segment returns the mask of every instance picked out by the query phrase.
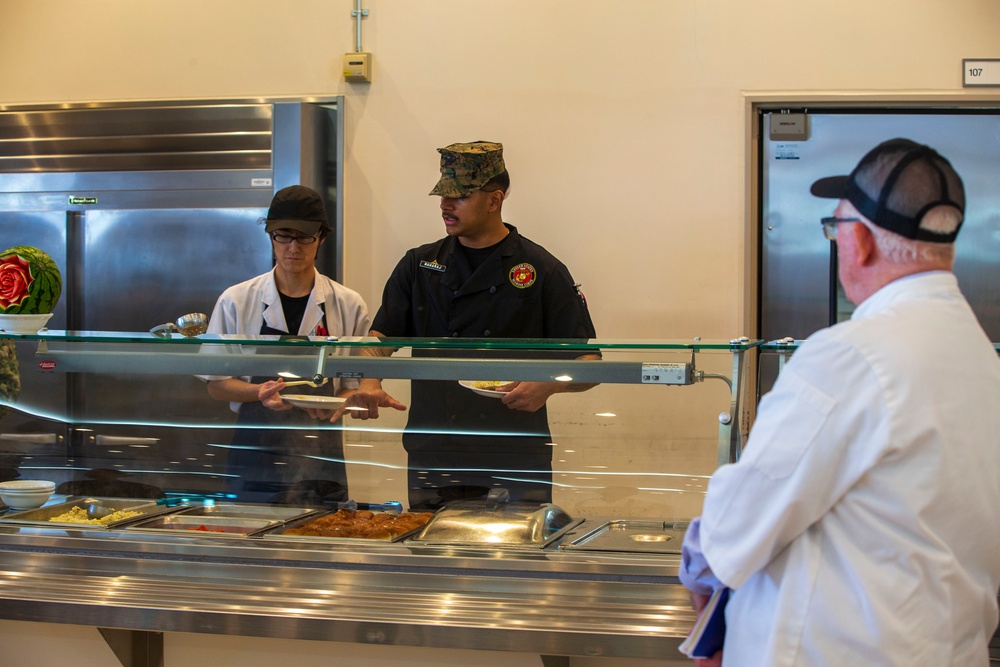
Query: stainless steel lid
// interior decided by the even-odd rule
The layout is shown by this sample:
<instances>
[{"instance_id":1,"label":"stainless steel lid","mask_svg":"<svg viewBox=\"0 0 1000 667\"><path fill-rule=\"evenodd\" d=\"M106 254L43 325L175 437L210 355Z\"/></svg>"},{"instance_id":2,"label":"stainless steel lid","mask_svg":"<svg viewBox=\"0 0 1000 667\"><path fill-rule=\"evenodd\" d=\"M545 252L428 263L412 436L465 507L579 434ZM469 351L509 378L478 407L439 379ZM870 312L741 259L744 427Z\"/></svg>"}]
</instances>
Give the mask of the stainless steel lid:
<instances>
[{"instance_id":1,"label":"stainless steel lid","mask_svg":"<svg viewBox=\"0 0 1000 667\"><path fill-rule=\"evenodd\" d=\"M441 509L412 541L429 544L456 545L543 547L577 522L561 508L555 505L509 502L492 497L486 500L455 502Z\"/></svg>"}]
</instances>

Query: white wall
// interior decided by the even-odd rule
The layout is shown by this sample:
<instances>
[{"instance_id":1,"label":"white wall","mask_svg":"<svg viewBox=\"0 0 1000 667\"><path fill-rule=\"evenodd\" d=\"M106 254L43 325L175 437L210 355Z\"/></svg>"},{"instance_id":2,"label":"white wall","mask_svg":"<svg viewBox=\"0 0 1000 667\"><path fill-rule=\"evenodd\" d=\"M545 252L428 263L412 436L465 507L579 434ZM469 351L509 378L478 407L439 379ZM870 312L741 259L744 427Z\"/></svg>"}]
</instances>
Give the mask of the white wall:
<instances>
[{"instance_id":1,"label":"white wall","mask_svg":"<svg viewBox=\"0 0 1000 667\"><path fill-rule=\"evenodd\" d=\"M405 249L443 235L436 199L426 195L437 179L437 146L483 138L503 142L514 188L505 208L506 219L564 260L585 290L601 338L732 338L745 332L747 128L744 95L756 93L891 95L923 92L962 98L960 59L999 57L1000 0L753 0L364 0L363 47L375 55L372 84L345 84L341 74L342 54L354 50L353 0L0 0L0 104L151 99L346 95L345 280L376 309L385 278Z\"/></svg>"},{"instance_id":2,"label":"white wall","mask_svg":"<svg viewBox=\"0 0 1000 667\"><path fill-rule=\"evenodd\" d=\"M505 218L562 258L585 288L600 337L728 338L744 333L745 124L743 94L756 91L943 92L962 97L960 59L997 56L998 0L844 0L837 2L710 0L364 0L363 47L375 55L372 84L345 84L340 72L343 53L355 50L352 0L0 0L0 104L139 99L346 95L345 280L376 308L387 273L407 248L443 235L435 198L426 196L436 179L437 146L483 138L503 142L514 183Z\"/></svg>"}]
</instances>

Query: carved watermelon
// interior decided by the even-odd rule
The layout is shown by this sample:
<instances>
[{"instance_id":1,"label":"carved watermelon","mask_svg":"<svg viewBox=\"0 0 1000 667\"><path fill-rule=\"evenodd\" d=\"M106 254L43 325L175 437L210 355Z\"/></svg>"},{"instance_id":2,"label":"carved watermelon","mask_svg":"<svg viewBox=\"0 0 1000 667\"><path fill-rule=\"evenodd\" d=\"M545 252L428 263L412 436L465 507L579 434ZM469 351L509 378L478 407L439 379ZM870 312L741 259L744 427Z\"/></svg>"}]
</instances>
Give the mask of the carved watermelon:
<instances>
[{"instance_id":1,"label":"carved watermelon","mask_svg":"<svg viewBox=\"0 0 1000 667\"><path fill-rule=\"evenodd\" d=\"M62 284L60 272L56 264L48 254L37 248L26 246L16 246L0 253L0 314L40 314L52 312L60 297Z\"/></svg>"}]
</instances>

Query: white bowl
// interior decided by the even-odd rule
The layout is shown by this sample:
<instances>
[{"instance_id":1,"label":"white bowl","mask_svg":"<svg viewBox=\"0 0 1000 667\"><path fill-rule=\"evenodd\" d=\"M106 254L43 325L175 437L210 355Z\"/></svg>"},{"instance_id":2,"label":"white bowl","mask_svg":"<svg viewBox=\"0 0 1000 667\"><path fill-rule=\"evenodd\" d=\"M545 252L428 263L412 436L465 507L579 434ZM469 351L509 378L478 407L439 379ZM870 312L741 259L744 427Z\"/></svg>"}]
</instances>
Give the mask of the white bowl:
<instances>
[{"instance_id":1,"label":"white bowl","mask_svg":"<svg viewBox=\"0 0 1000 667\"><path fill-rule=\"evenodd\" d=\"M42 314L0 314L0 330L13 334L31 334L36 333L45 326L48 321L52 316L52 312Z\"/></svg>"},{"instance_id":2,"label":"white bowl","mask_svg":"<svg viewBox=\"0 0 1000 667\"><path fill-rule=\"evenodd\" d=\"M40 480L13 480L0 483L0 498L9 508L18 510L38 508L45 504L51 496L55 488L55 482Z\"/></svg>"}]
</instances>

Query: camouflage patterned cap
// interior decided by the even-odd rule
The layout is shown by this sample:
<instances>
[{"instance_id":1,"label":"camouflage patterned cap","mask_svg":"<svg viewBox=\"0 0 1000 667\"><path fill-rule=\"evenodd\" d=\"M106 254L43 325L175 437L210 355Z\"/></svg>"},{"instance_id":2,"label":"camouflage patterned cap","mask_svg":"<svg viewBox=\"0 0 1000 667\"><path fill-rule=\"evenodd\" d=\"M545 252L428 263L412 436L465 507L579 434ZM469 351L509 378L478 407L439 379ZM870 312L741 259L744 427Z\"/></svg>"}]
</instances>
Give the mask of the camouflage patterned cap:
<instances>
[{"instance_id":1,"label":"camouflage patterned cap","mask_svg":"<svg viewBox=\"0 0 1000 667\"><path fill-rule=\"evenodd\" d=\"M458 198L467 196L478 190L492 178L502 173L505 169L502 152L503 148L500 143L478 141L469 143L458 143L437 149L441 155L441 178L429 194L450 198Z\"/></svg>"}]
</instances>

